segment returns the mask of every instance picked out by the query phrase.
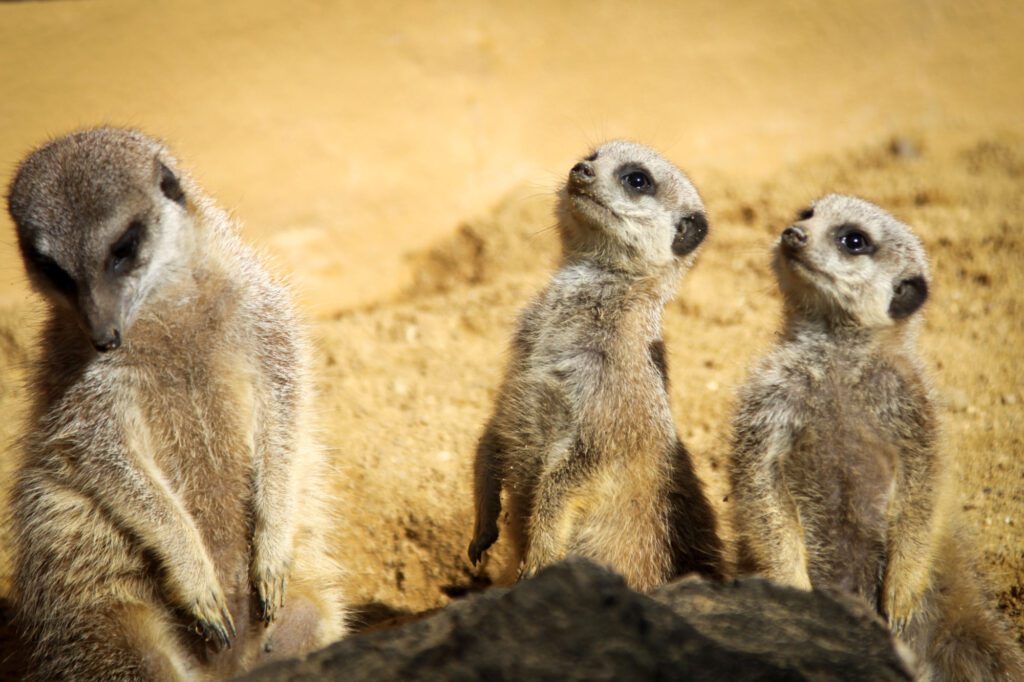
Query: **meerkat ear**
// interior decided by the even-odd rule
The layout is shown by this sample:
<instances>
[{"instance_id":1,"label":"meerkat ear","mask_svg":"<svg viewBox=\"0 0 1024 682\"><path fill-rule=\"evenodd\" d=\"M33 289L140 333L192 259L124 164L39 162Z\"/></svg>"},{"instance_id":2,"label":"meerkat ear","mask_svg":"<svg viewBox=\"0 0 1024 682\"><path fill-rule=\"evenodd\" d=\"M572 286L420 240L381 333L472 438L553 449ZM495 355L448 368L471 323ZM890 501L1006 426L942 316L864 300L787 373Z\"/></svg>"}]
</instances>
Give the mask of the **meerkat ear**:
<instances>
[{"instance_id":1,"label":"meerkat ear","mask_svg":"<svg viewBox=\"0 0 1024 682\"><path fill-rule=\"evenodd\" d=\"M680 218L676 226L676 232L671 249L676 256L681 256L691 253L699 246L707 235L708 227L707 219L703 212L697 212Z\"/></svg>"},{"instance_id":2,"label":"meerkat ear","mask_svg":"<svg viewBox=\"0 0 1024 682\"><path fill-rule=\"evenodd\" d=\"M890 317L897 320L907 318L921 307L928 297L928 284L923 276L919 275L901 280L894 286L894 293L889 308Z\"/></svg>"},{"instance_id":3,"label":"meerkat ear","mask_svg":"<svg viewBox=\"0 0 1024 682\"><path fill-rule=\"evenodd\" d=\"M170 169L162 162L157 159L159 182L160 188L163 194L168 198L184 207L186 203L185 196L178 179Z\"/></svg>"}]
</instances>

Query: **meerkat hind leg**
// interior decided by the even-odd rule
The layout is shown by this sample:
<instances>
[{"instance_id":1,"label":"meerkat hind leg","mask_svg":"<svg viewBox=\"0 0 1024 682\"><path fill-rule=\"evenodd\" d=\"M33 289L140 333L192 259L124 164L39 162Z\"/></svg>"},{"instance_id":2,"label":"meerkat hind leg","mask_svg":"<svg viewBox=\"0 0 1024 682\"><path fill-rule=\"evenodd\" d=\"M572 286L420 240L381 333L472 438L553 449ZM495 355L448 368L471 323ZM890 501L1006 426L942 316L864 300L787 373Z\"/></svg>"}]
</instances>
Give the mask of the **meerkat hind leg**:
<instances>
[{"instance_id":1,"label":"meerkat hind leg","mask_svg":"<svg viewBox=\"0 0 1024 682\"><path fill-rule=\"evenodd\" d=\"M40 656L28 679L41 681L59 679L111 679L142 682L161 681L174 682L200 679L165 614L157 608L140 600L96 608L87 614L80 608L76 610L82 615L70 622Z\"/></svg>"}]
</instances>

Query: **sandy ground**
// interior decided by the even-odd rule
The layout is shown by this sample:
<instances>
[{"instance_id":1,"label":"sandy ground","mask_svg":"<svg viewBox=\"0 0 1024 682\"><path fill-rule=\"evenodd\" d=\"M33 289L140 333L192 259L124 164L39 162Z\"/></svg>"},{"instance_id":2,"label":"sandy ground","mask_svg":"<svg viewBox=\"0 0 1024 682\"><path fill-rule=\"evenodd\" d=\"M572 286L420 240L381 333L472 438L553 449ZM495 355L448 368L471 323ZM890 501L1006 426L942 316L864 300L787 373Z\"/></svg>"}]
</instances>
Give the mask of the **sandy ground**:
<instances>
[{"instance_id":1,"label":"sandy ground","mask_svg":"<svg viewBox=\"0 0 1024 682\"><path fill-rule=\"evenodd\" d=\"M723 476L733 395L751 360L772 341L780 307L768 265L769 246L796 210L825 191L848 191L876 200L916 227L930 254L935 282L920 345L943 401L944 444L955 462L956 512L973 528L996 599L1024 634L1024 395L1019 384L1024 336L1024 78L1024 4L962 3L717 3L708 1L635 5L606 2L455 4L248 3L244 16L230 3L174 2L139 7L127 2L0 3L0 183L27 149L51 135L99 121L137 125L168 139L207 189L244 222L246 238L273 256L275 270L291 277L316 336L324 434L338 468L336 543L349 569L349 592L362 622L438 606L488 581L501 563L501 543L483 573L473 572L464 556L471 526L470 465L475 440L490 410L516 311L544 284L556 255L552 213L553 192L576 157L607 136L623 135L655 145L689 171L708 203L712 235L665 317L673 404L679 428L721 512L729 512ZM0 415L0 482L10 477L22 398L18 382L33 351L38 302L27 295L7 216L0 224ZM0 595L6 590L7 544L0 535Z\"/></svg>"}]
</instances>

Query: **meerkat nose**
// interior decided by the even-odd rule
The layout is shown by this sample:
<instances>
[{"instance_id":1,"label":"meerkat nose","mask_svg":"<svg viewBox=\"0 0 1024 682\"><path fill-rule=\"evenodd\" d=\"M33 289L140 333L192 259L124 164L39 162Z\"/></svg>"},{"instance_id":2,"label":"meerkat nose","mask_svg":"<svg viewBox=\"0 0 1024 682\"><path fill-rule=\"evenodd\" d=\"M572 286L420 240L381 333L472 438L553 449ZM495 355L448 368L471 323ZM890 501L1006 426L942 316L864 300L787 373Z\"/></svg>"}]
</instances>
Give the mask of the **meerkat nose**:
<instances>
[{"instance_id":1,"label":"meerkat nose","mask_svg":"<svg viewBox=\"0 0 1024 682\"><path fill-rule=\"evenodd\" d=\"M579 182L589 182L593 180L595 176L595 172L590 164L585 162L580 162L573 166L570 172L570 175L573 180Z\"/></svg>"},{"instance_id":2,"label":"meerkat nose","mask_svg":"<svg viewBox=\"0 0 1024 682\"><path fill-rule=\"evenodd\" d=\"M96 350L100 352L107 352L119 348L121 344L121 336L119 330L115 328L111 330L106 334L99 338L94 337L93 344Z\"/></svg>"},{"instance_id":3,"label":"meerkat nose","mask_svg":"<svg viewBox=\"0 0 1024 682\"><path fill-rule=\"evenodd\" d=\"M796 250L802 249L807 244L807 234L803 229L797 226L790 226L783 231L781 238L783 245L791 249Z\"/></svg>"}]
</instances>

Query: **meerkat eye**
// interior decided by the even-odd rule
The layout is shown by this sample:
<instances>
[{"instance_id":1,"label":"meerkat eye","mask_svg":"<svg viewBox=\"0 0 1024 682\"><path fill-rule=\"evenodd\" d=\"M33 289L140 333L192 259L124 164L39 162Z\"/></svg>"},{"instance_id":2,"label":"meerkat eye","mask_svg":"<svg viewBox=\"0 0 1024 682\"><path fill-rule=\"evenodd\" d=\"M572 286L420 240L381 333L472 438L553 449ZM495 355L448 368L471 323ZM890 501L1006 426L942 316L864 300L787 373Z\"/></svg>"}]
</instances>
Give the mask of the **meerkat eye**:
<instances>
[{"instance_id":1,"label":"meerkat eye","mask_svg":"<svg viewBox=\"0 0 1024 682\"><path fill-rule=\"evenodd\" d=\"M876 250L871 240L865 232L855 226L842 226L837 232L837 241L841 249L851 255L872 255Z\"/></svg>"},{"instance_id":2,"label":"meerkat eye","mask_svg":"<svg viewBox=\"0 0 1024 682\"><path fill-rule=\"evenodd\" d=\"M807 220L813 217L814 213L814 207L807 207L799 212L797 215L797 220L802 221Z\"/></svg>"},{"instance_id":3,"label":"meerkat eye","mask_svg":"<svg viewBox=\"0 0 1024 682\"><path fill-rule=\"evenodd\" d=\"M110 252L109 267L114 274L123 274L129 270L134 262L137 255L139 245L144 234L145 228L144 224L138 220L133 220L123 234L111 247Z\"/></svg>"},{"instance_id":4,"label":"meerkat eye","mask_svg":"<svg viewBox=\"0 0 1024 682\"><path fill-rule=\"evenodd\" d=\"M622 175L621 179L625 187L631 192L641 194L653 194L654 190L654 184L652 179L649 174L642 170L632 170Z\"/></svg>"}]
</instances>

